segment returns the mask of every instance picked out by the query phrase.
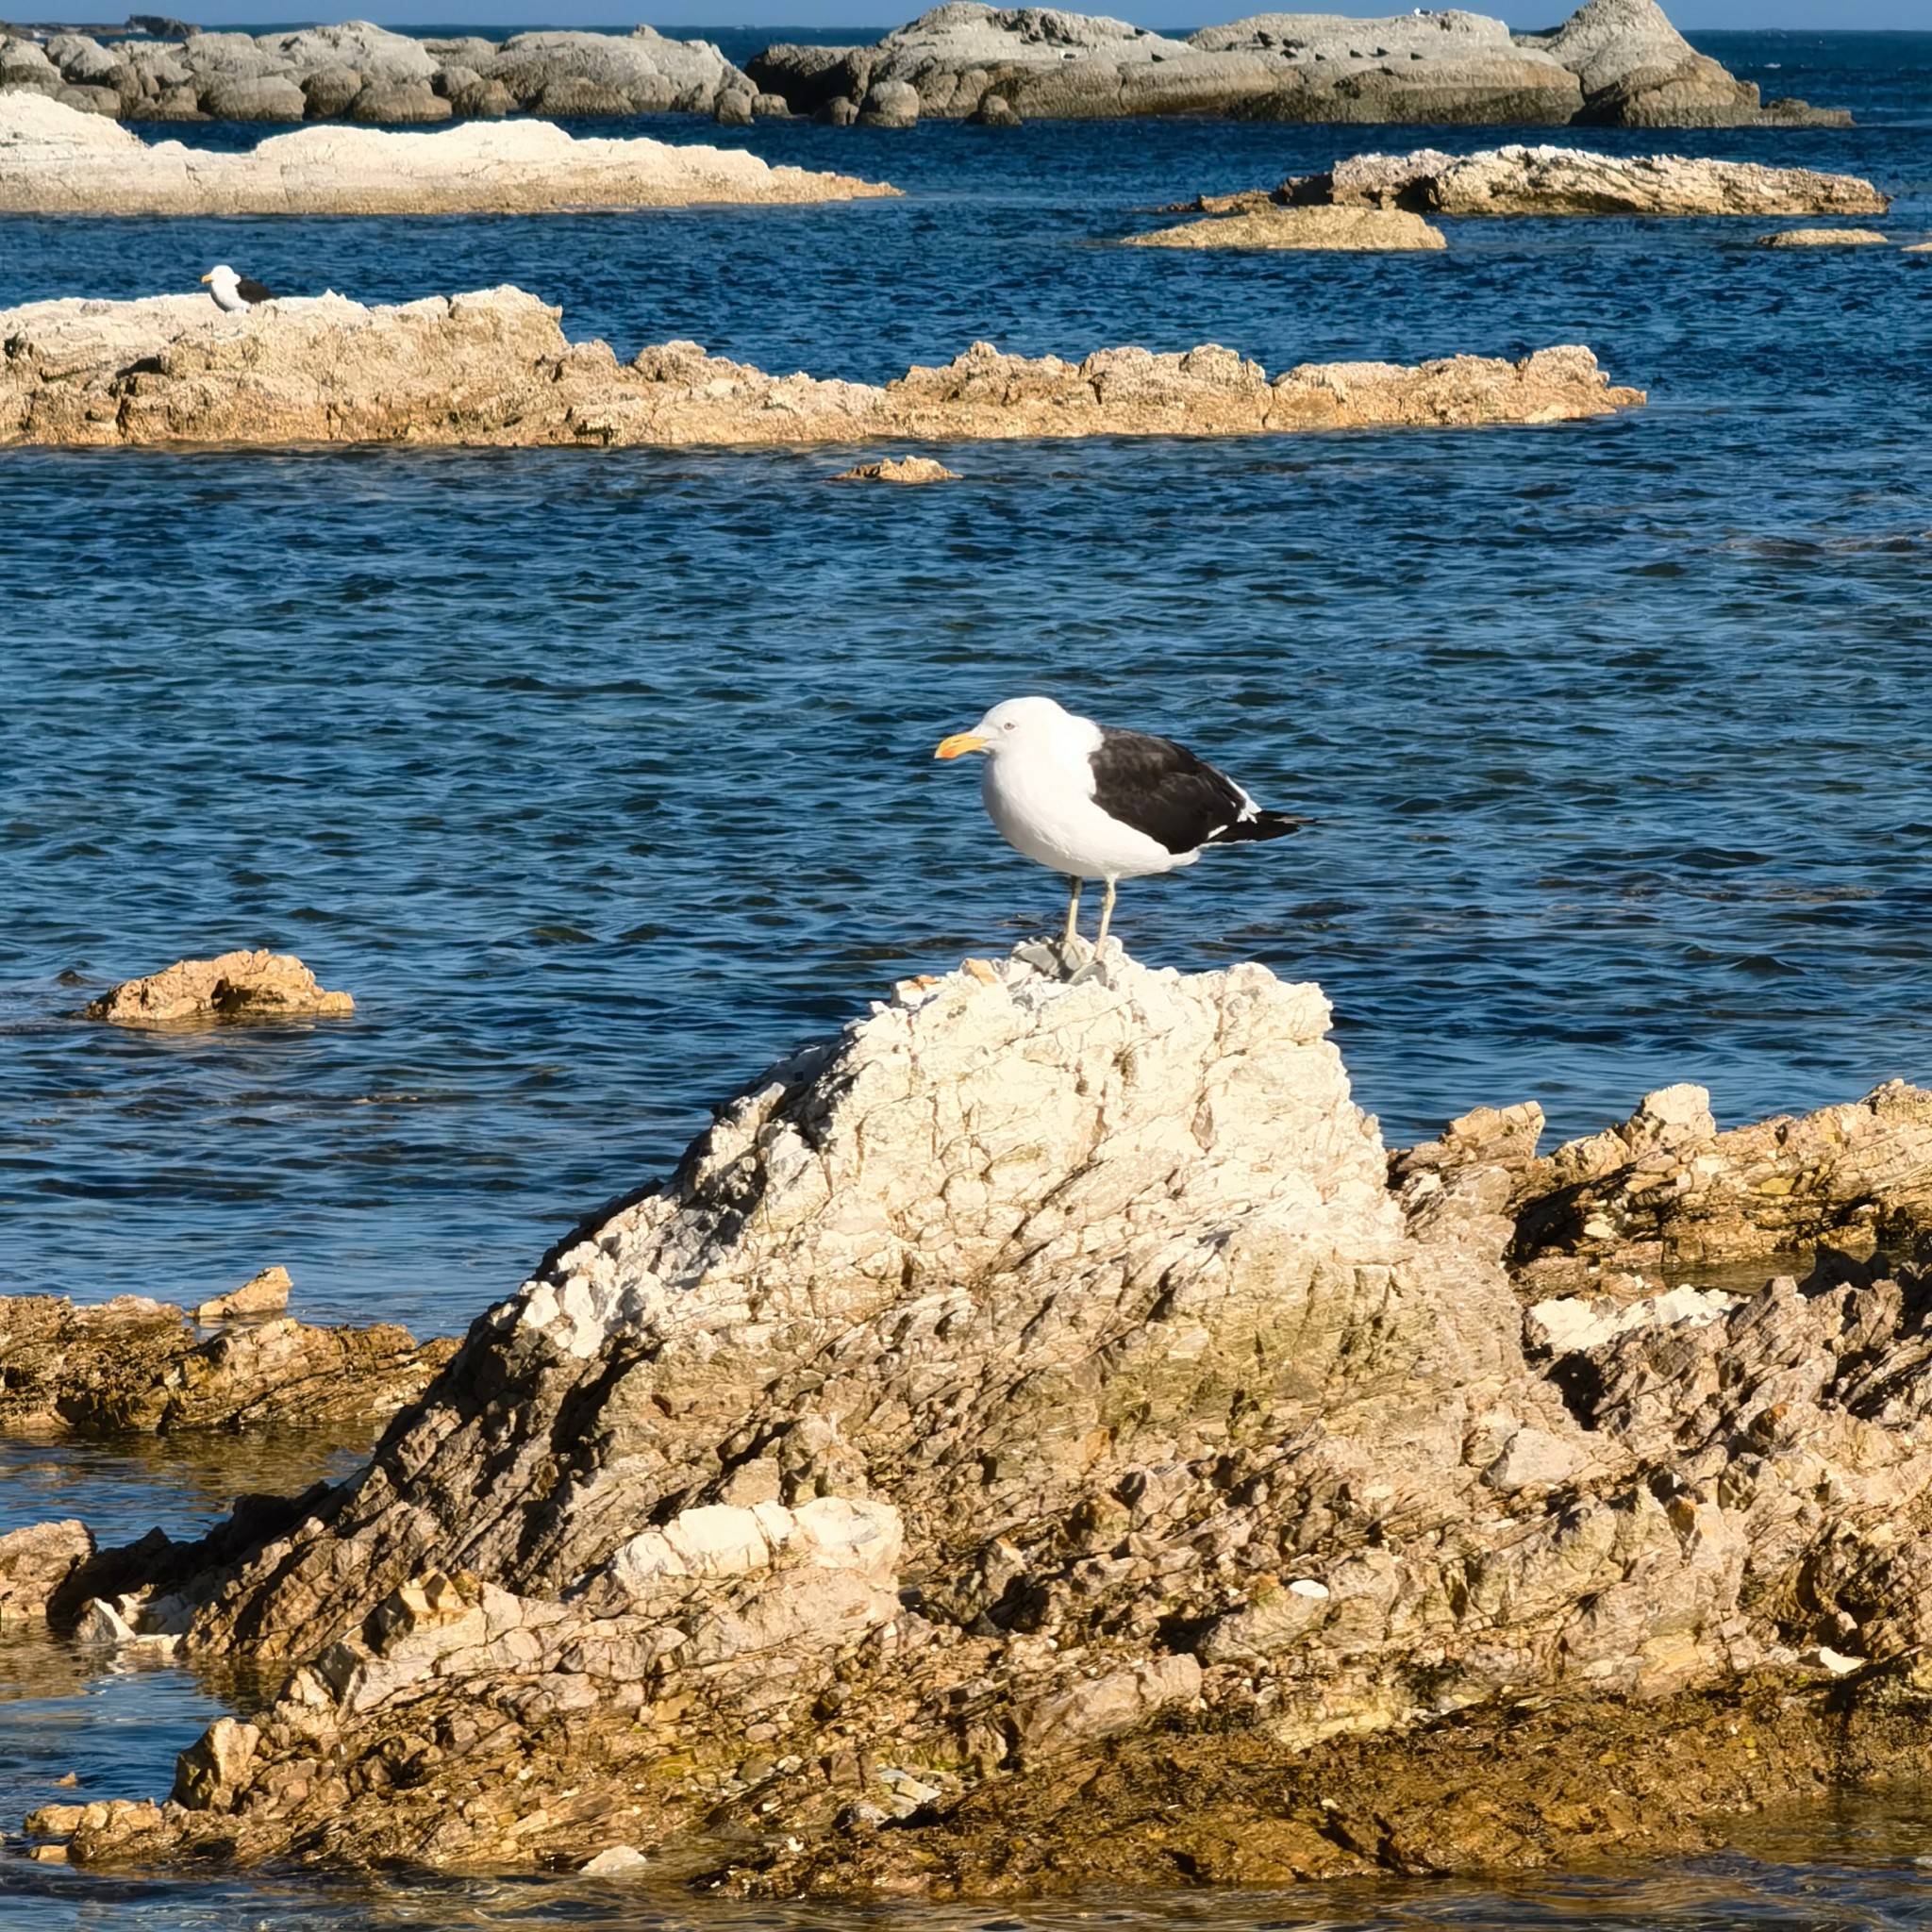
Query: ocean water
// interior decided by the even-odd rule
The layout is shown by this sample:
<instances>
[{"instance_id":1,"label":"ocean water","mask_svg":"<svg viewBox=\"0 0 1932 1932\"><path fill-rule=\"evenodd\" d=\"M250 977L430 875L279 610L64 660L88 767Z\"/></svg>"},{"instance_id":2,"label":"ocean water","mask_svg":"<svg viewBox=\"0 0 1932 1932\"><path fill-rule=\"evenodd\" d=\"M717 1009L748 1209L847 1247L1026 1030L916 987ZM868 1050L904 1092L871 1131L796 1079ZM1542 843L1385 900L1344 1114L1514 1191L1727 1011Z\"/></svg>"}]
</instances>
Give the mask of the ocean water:
<instances>
[{"instance_id":1,"label":"ocean water","mask_svg":"<svg viewBox=\"0 0 1932 1932\"><path fill-rule=\"evenodd\" d=\"M724 140L898 183L904 199L845 207L526 220L0 221L0 303L188 289L218 259L283 290L389 301L514 280L620 351L680 335L765 367L878 380L985 338L1026 354L1220 341L1279 367L1585 342L1650 406L1594 425L1249 441L967 445L940 452L963 479L927 491L833 486L856 452L0 452L0 1273L6 1292L203 1294L283 1261L302 1315L456 1331L596 1203L668 1169L715 1101L904 975L1006 946L1058 918L1061 887L998 843L968 771L931 762L936 740L1023 691L1188 741L1312 829L1124 890L1117 928L1138 956L1190 970L1251 957L1326 988L1357 1093L1400 1145L1473 1105L1538 1098L1566 1136L1624 1116L1648 1086L1701 1079L1726 1123L1856 1096L1886 1077L1932 1078L1932 254L1760 251L1764 222L1449 222L1446 254L1404 258L1183 256L1118 247L1166 201L1274 181L1371 145L1484 145L1495 132L1155 124L868 131L766 125ZM1099 1901L1003 1918L893 1909L895 1924L1932 1924L1932 1809L1899 1803L1809 1815L1734 1857L1660 1873L1234 1901ZM878 1915L728 1911L590 1889L106 1879L0 1860L0 1921L30 1927L874 1923ZM1868 174L1895 196L1890 236L1932 239L1932 36L1705 36L1738 72L1859 115L1857 129L1587 136L1593 145L1793 161ZM1 1815L47 1799L63 1767L102 1795L158 1790L215 1702L195 1680L13 1643L0 1654ZM76 1512L110 1538L208 1523L235 1492L331 1467L333 1444L294 1441L158 1457L151 1445L15 1446L0 1461L0 1525ZM92 991L178 958L249 943L293 950L358 1002L351 1022L133 1035L75 1019ZM702 123L640 125L679 142L722 138Z\"/></svg>"}]
</instances>

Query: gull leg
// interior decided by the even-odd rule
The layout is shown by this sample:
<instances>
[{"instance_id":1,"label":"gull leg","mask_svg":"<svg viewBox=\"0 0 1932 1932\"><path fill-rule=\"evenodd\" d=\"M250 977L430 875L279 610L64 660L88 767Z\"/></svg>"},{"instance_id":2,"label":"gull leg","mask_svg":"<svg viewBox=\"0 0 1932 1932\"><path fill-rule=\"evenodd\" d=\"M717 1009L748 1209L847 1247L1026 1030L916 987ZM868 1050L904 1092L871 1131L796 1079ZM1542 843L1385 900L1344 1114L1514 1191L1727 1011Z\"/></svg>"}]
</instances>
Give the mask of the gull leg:
<instances>
[{"instance_id":1,"label":"gull leg","mask_svg":"<svg viewBox=\"0 0 1932 1932\"><path fill-rule=\"evenodd\" d=\"M1071 891L1066 923L1060 945L1063 958L1069 954L1078 935L1078 917L1083 883L1079 877L1069 877Z\"/></svg>"},{"instance_id":2,"label":"gull leg","mask_svg":"<svg viewBox=\"0 0 1932 1932\"><path fill-rule=\"evenodd\" d=\"M1116 879L1109 875L1106 880L1099 927L1094 948L1096 960L1107 940L1111 916L1116 903Z\"/></svg>"}]
</instances>

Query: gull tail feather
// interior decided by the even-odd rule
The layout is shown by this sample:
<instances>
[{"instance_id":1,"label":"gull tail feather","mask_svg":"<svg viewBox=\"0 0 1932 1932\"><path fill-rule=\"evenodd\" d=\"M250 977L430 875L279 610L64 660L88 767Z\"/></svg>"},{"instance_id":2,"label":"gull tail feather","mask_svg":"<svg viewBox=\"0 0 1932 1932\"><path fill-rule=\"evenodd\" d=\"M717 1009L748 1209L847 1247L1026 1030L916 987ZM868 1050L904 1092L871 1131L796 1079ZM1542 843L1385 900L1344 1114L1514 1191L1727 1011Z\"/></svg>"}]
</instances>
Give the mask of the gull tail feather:
<instances>
[{"instance_id":1,"label":"gull tail feather","mask_svg":"<svg viewBox=\"0 0 1932 1932\"><path fill-rule=\"evenodd\" d=\"M1236 821L1214 833L1206 842L1211 844L1225 844L1269 841L1297 832L1314 821L1310 819L1274 811L1259 810L1252 816Z\"/></svg>"}]
</instances>

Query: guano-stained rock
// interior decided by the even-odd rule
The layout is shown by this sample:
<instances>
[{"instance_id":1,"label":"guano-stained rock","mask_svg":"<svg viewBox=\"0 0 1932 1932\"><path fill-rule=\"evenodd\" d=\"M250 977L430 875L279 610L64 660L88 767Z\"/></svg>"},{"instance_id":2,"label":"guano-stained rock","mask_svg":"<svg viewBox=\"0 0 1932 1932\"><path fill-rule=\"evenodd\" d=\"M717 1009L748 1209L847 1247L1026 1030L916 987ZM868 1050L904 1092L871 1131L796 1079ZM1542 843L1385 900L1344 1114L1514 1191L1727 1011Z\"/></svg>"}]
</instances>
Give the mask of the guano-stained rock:
<instances>
[{"instance_id":1,"label":"guano-stained rock","mask_svg":"<svg viewBox=\"0 0 1932 1932\"><path fill-rule=\"evenodd\" d=\"M361 441L530 446L732 446L1130 435L1243 436L1341 427L1544 423L1587 419L1641 404L1641 391L1610 386L1587 348L1552 347L1517 362L1461 356L1411 367L1374 363L1301 366L1271 379L1258 365L1217 345L1158 356L1142 348L1102 350L1078 362L1007 356L981 342L943 368L916 368L885 387L760 373L683 341L653 346L622 366L606 343L567 341L556 309L513 288L367 308L338 297L281 300L232 316L195 297L159 297L126 303L58 301L0 312L0 443L85 445L216 442L261 447Z\"/></svg>"}]
</instances>

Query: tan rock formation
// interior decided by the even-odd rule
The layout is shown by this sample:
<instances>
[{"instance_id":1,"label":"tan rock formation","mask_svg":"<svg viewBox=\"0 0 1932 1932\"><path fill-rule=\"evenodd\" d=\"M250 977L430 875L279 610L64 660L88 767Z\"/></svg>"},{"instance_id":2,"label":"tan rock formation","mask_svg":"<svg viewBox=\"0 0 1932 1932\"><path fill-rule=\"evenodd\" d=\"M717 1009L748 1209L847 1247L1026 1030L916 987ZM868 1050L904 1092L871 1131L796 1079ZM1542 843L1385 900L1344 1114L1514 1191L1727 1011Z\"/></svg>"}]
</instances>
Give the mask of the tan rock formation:
<instances>
[{"instance_id":1,"label":"tan rock formation","mask_svg":"<svg viewBox=\"0 0 1932 1932\"><path fill-rule=\"evenodd\" d=\"M1860 177L1787 167L1667 155L1620 158L1569 147L1512 145L1459 157L1426 148L1404 156L1368 154L1353 157L1323 174L1289 180L1271 198L1294 204L1409 208L1446 215L1581 214L1665 215L1778 215L1884 213L1890 199Z\"/></svg>"},{"instance_id":2,"label":"tan rock formation","mask_svg":"<svg viewBox=\"0 0 1932 1932\"><path fill-rule=\"evenodd\" d=\"M724 1108L676 1169L579 1228L493 1310L357 1477L165 1557L165 1576L96 1591L97 1620L118 1642L182 1639L203 1659L283 1659L292 1674L268 1707L189 1747L170 1802L150 1811L36 1817L79 1858L240 1857L562 1868L737 1838L748 1847L716 1882L741 1891L1025 1890L1102 1881L1282 1883L1388 1867L1437 1872L1713 1842L1741 1807L1841 1778L1932 1767L1932 1453L1924 1448L1932 1276L1892 1275L1521 1308L1503 1249L1581 1241L1621 1257L1655 1224L1774 1237L1932 1197L1932 1096L1889 1088L1860 1107L1719 1136L1702 1089L1659 1089L1624 1126L1541 1158L1535 1108L1480 1109L1392 1162L1349 1094L1320 992L1249 965L1183 978L1109 955L1076 985L1042 946L1014 956L903 983L868 1016L772 1068Z\"/></svg>"},{"instance_id":3,"label":"tan rock formation","mask_svg":"<svg viewBox=\"0 0 1932 1932\"><path fill-rule=\"evenodd\" d=\"M1758 245L1774 248L1803 248L1889 245L1889 238L1882 232L1867 228L1818 228L1809 227L1787 230L1760 237Z\"/></svg>"},{"instance_id":4,"label":"tan rock formation","mask_svg":"<svg viewBox=\"0 0 1932 1932\"><path fill-rule=\"evenodd\" d=\"M1347 252L1433 251L1446 247L1443 235L1417 214L1395 208L1271 205L1126 238L1130 245L1176 248L1297 249Z\"/></svg>"},{"instance_id":5,"label":"tan rock formation","mask_svg":"<svg viewBox=\"0 0 1932 1932\"><path fill-rule=\"evenodd\" d=\"M419 1344L399 1326L318 1327L282 1317L203 1339L178 1306L126 1296L88 1307L51 1296L0 1297L0 1431L173 1432L291 1423L304 1427L386 1417L417 1396L455 1349L446 1340Z\"/></svg>"},{"instance_id":6,"label":"tan rock formation","mask_svg":"<svg viewBox=\"0 0 1932 1932\"><path fill-rule=\"evenodd\" d=\"M959 475L932 458L916 456L860 464L833 477L835 481L872 481L898 485L916 485L958 479Z\"/></svg>"},{"instance_id":7,"label":"tan rock formation","mask_svg":"<svg viewBox=\"0 0 1932 1932\"><path fill-rule=\"evenodd\" d=\"M276 1265L260 1272L233 1291L203 1302L195 1310L197 1320L205 1323L258 1314L278 1312L287 1306L292 1291L292 1281L286 1268Z\"/></svg>"},{"instance_id":8,"label":"tan rock formation","mask_svg":"<svg viewBox=\"0 0 1932 1932\"><path fill-rule=\"evenodd\" d=\"M335 298L281 301L229 317L193 296L125 303L58 301L0 312L0 443L79 445L217 442L258 446L375 441L526 446L742 445L1129 435L1222 436L1371 425L1542 423L1604 415L1642 402L1641 391L1610 388L1587 348L1550 348L1517 363L1464 356L1406 368L1386 364L1303 365L1271 380L1259 366L1216 345L1163 356L1138 348L1099 351L1079 363L1004 356L982 342L942 369L917 368L886 387L768 375L680 341L648 348L622 366L606 343L566 341L556 310L517 290L507 289L373 309Z\"/></svg>"},{"instance_id":9,"label":"tan rock formation","mask_svg":"<svg viewBox=\"0 0 1932 1932\"><path fill-rule=\"evenodd\" d=\"M86 1018L125 1025L155 1025L215 1020L228 1021L348 1015L355 1008L348 992L325 991L308 967L296 957L243 950L205 960L186 959L156 974L125 982L90 1003L83 1012Z\"/></svg>"},{"instance_id":10,"label":"tan rock formation","mask_svg":"<svg viewBox=\"0 0 1932 1932\"><path fill-rule=\"evenodd\" d=\"M412 214L446 212L530 213L703 204L796 204L893 194L894 189L844 175L770 166L748 152L635 140L578 139L549 123L473 124L425 135L329 125L271 138L242 153L192 149L173 141L150 145L127 128L36 93L0 92L0 211L48 214Z\"/></svg>"},{"instance_id":11,"label":"tan rock formation","mask_svg":"<svg viewBox=\"0 0 1932 1932\"><path fill-rule=\"evenodd\" d=\"M94 1554L94 1539L84 1524L75 1519L33 1524L0 1535L0 1624L44 1620L48 1603L75 1571Z\"/></svg>"}]
</instances>

